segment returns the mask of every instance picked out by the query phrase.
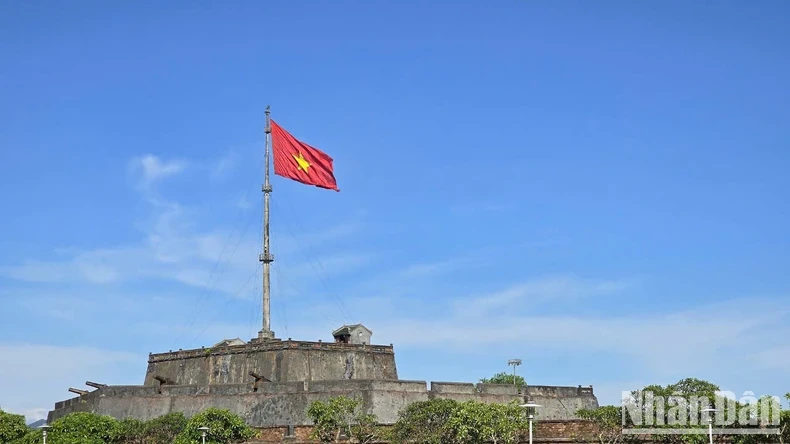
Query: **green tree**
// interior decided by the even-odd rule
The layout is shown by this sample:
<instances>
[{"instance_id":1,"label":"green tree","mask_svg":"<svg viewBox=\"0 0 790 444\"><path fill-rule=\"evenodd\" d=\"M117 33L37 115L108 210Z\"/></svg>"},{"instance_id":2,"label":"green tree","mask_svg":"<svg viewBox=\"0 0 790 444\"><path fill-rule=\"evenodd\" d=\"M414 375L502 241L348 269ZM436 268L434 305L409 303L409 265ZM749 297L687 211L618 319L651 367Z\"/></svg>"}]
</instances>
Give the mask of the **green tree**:
<instances>
[{"instance_id":1,"label":"green tree","mask_svg":"<svg viewBox=\"0 0 790 444\"><path fill-rule=\"evenodd\" d=\"M187 419L182 412L173 412L156 418L145 423L145 444L169 444L173 443L176 437L186 428Z\"/></svg>"},{"instance_id":2,"label":"green tree","mask_svg":"<svg viewBox=\"0 0 790 444\"><path fill-rule=\"evenodd\" d=\"M109 416L101 415L85 412L76 412L65 416L51 423L47 440L48 444L102 444L111 443L118 438L119 421ZM32 439L40 438L41 432L37 430L35 434L26 435L25 440L29 437Z\"/></svg>"},{"instance_id":3,"label":"green tree","mask_svg":"<svg viewBox=\"0 0 790 444\"><path fill-rule=\"evenodd\" d=\"M779 440L781 444L790 444L790 410L784 410L781 414L780 431ZM790 403L790 391L785 396Z\"/></svg>"},{"instance_id":4,"label":"green tree","mask_svg":"<svg viewBox=\"0 0 790 444\"><path fill-rule=\"evenodd\" d=\"M184 428L179 434L174 442L177 444L190 444L201 443L202 432L198 429L201 427L208 427L206 443L216 444L237 443L243 442L255 436L254 430L248 426L242 418L227 409L210 408L191 417L187 422Z\"/></svg>"},{"instance_id":5,"label":"green tree","mask_svg":"<svg viewBox=\"0 0 790 444\"><path fill-rule=\"evenodd\" d=\"M650 406L649 396L666 402L664 413L660 416L648 409L646 405L641 405L641 418L654 417L655 424L649 427L658 428L699 428L693 424L700 424L701 416L699 409L715 405L719 396L715 393L720 390L718 386L707 381L694 378L686 378L667 386L655 385L649 385L640 390L636 390L631 393L634 399L629 402L632 410L637 399ZM668 434L658 433L650 436L655 443L670 444L702 444L708 441L707 434L701 432L693 434ZM680 407L700 402L698 409L686 409ZM628 425L632 425L630 415L626 415ZM696 417L689 416L692 411L698 412Z\"/></svg>"},{"instance_id":6,"label":"green tree","mask_svg":"<svg viewBox=\"0 0 790 444\"><path fill-rule=\"evenodd\" d=\"M490 378L484 378L480 379L480 383L493 384L507 384L514 385L514 375L505 372L501 372L496 374ZM525 379L519 375L515 375L515 385L520 387L526 385Z\"/></svg>"},{"instance_id":7,"label":"green tree","mask_svg":"<svg viewBox=\"0 0 790 444\"><path fill-rule=\"evenodd\" d=\"M475 401L467 401L460 404L453 412L448 421L452 442L463 444L501 443L506 444L516 443L524 430L528 428L527 418L524 411L516 401L508 404L486 403Z\"/></svg>"},{"instance_id":8,"label":"green tree","mask_svg":"<svg viewBox=\"0 0 790 444\"><path fill-rule=\"evenodd\" d=\"M392 428L391 439L394 443L400 443L415 442L429 444L441 444L449 442L451 432L448 427L448 421L459 406L457 401L450 399L434 399L411 403L399 412L397 421Z\"/></svg>"},{"instance_id":9,"label":"green tree","mask_svg":"<svg viewBox=\"0 0 790 444\"><path fill-rule=\"evenodd\" d=\"M790 410L781 411L781 405L776 399L772 399L766 396L753 406L752 411L754 415L764 421L768 419L773 419L775 414L779 414L780 421L778 426L779 430L779 434L761 434L739 435L733 440L734 444L760 444L779 443L781 444L790 443ZM785 397L790 401L790 392Z\"/></svg>"},{"instance_id":10,"label":"green tree","mask_svg":"<svg viewBox=\"0 0 790 444\"><path fill-rule=\"evenodd\" d=\"M0 410L0 443L10 442L20 438L27 434L29 430L25 422L25 418L23 415L13 414Z\"/></svg>"},{"instance_id":11,"label":"green tree","mask_svg":"<svg viewBox=\"0 0 790 444\"><path fill-rule=\"evenodd\" d=\"M627 435L623 433L622 418L622 407L609 405L600 407L593 409L581 409L576 412L579 418L592 422L595 426L595 436L600 444L617 444L638 441L631 435ZM584 437L575 436L576 440Z\"/></svg>"},{"instance_id":12,"label":"green tree","mask_svg":"<svg viewBox=\"0 0 790 444\"><path fill-rule=\"evenodd\" d=\"M146 444L145 427L145 422L135 419L125 419L118 422L115 432L111 442L119 444Z\"/></svg>"},{"instance_id":13,"label":"green tree","mask_svg":"<svg viewBox=\"0 0 790 444\"><path fill-rule=\"evenodd\" d=\"M323 443L332 443L339 442L342 437L348 437L351 442L363 444L373 442L377 437L376 425L377 419L374 415L365 412L362 404L361 399L338 396L325 401L313 401L307 410L307 414L315 426L311 436Z\"/></svg>"}]
</instances>

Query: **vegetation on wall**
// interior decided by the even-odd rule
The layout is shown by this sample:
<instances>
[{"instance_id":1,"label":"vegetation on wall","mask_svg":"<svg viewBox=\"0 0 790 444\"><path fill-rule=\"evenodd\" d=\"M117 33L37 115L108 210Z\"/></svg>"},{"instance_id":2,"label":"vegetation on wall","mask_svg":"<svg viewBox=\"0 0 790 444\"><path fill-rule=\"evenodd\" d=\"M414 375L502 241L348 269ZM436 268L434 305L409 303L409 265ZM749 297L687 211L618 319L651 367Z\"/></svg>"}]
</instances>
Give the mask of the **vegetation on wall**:
<instances>
[{"instance_id":1,"label":"vegetation on wall","mask_svg":"<svg viewBox=\"0 0 790 444\"><path fill-rule=\"evenodd\" d=\"M491 384L503 384L516 385L520 387L527 385L523 376L517 375L509 374L505 372L501 372L494 375L490 378L484 378L480 379L480 383Z\"/></svg>"}]
</instances>

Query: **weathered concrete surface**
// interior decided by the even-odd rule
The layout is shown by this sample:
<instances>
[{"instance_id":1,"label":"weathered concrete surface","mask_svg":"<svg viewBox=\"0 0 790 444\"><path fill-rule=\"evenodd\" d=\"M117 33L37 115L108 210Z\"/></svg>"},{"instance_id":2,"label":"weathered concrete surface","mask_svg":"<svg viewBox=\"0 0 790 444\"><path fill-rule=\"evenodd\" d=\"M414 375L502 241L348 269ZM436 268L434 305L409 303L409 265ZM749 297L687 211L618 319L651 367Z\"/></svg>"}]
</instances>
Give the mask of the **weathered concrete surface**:
<instances>
[{"instance_id":1,"label":"weathered concrete surface","mask_svg":"<svg viewBox=\"0 0 790 444\"><path fill-rule=\"evenodd\" d=\"M580 409L593 409L599 407L597 399L594 395L592 387L580 387L536 386L528 386L526 392L530 400L542 406L541 408L537 409L537 417L544 420L559 420L578 419L578 416L574 413ZM569 416L566 412L574 412Z\"/></svg>"},{"instance_id":2,"label":"weathered concrete surface","mask_svg":"<svg viewBox=\"0 0 790 444\"><path fill-rule=\"evenodd\" d=\"M526 393L520 393L515 386L497 386L486 384L431 383L430 391L425 381L379 380L353 380L277 382L260 384L255 392L252 384L237 384L198 386L110 386L101 388L82 396L58 403L48 417L49 422L74 411L92 411L121 419L128 418L147 420L178 410L189 417L209 407L226 408L242 416L253 427L265 427L310 425L306 411L311 402L341 395L361 397L368 412L376 415L382 424L393 424L397 419L398 411L413 402L437 398L451 398L459 401L474 400L490 403L506 403L514 400L525 401L527 396L544 407L539 410L538 419L575 419L576 408L596 408L598 404L591 388L561 387L529 387Z\"/></svg>"},{"instance_id":3,"label":"weathered concrete surface","mask_svg":"<svg viewBox=\"0 0 790 444\"><path fill-rule=\"evenodd\" d=\"M154 375L173 380L177 385L247 384L254 380L248 373L253 372L275 382L356 379L389 380L398 379L393 346L295 341L288 340L257 343L211 349L201 349L180 351L150 355L144 385L159 385Z\"/></svg>"}]
</instances>

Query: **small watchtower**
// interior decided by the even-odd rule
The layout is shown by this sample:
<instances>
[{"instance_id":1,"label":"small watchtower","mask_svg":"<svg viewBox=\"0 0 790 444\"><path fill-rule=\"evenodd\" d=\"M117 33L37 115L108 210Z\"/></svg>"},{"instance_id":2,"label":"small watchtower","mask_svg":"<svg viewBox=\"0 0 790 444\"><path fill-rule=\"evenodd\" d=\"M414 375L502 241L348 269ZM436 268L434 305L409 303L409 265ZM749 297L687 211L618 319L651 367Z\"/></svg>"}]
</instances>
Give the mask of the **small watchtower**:
<instances>
[{"instance_id":1,"label":"small watchtower","mask_svg":"<svg viewBox=\"0 0 790 444\"><path fill-rule=\"evenodd\" d=\"M356 324L352 325L344 325L332 333L336 343L357 344L365 344L369 345L371 342L372 331L361 324Z\"/></svg>"}]
</instances>

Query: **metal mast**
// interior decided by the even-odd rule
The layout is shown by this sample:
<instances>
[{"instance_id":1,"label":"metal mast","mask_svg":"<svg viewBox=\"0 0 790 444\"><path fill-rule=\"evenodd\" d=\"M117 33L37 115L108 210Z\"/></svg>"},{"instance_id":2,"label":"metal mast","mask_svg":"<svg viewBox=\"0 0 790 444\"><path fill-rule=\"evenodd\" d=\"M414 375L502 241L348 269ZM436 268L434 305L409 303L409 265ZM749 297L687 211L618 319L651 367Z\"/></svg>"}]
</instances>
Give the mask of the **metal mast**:
<instances>
[{"instance_id":1,"label":"metal mast","mask_svg":"<svg viewBox=\"0 0 790 444\"><path fill-rule=\"evenodd\" d=\"M259 261L263 263L262 308L262 329L258 335L258 340L273 339L275 333L271 330L270 319L270 264L274 261L274 257L270 251L270 195L272 191L269 168L270 162L270 136L271 132L270 117L270 107L267 106L265 112L265 179L262 189L264 196L264 215L263 238L263 251L259 256Z\"/></svg>"}]
</instances>

